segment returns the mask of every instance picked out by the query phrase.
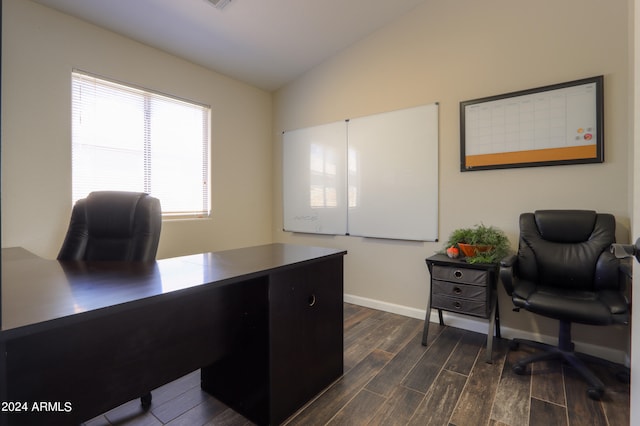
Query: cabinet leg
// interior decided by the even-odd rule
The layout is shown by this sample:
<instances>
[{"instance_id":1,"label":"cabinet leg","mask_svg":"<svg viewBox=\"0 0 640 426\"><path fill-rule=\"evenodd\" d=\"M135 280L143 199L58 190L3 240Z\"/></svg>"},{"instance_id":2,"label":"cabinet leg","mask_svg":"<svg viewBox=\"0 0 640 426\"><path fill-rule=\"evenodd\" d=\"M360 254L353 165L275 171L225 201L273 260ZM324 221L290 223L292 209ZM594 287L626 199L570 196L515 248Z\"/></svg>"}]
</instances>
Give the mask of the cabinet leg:
<instances>
[{"instance_id":1,"label":"cabinet leg","mask_svg":"<svg viewBox=\"0 0 640 426\"><path fill-rule=\"evenodd\" d=\"M497 315L496 316L497 308L497 299L492 302L492 311L490 317L489 328L487 336L486 363L492 364L492 351L494 334L494 330L496 330L499 336L499 329L500 328L496 329L496 323L499 328L499 323L497 323Z\"/></svg>"},{"instance_id":2,"label":"cabinet leg","mask_svg":"<svg viewBox=\"0 0 640 426\"><path fill-rule=\"evenodd\" d=\"M495 321L495 333L497 338L501 340L500 322L500 318L498 300L497 296L496 294L495 307L495 311L494 315Z\"/></svg>"},{"instance_id":3,"label":"cabinet leg","mask_svg":"<svg viewBox=\"0 0 640 426\"><path fill-rule=\"evenodd\" d=\"M439 323L442 326L446 325L444 324L442 310L440 309L438 309Z\"/></svg>"},{"instance_id":4,"label":"cabinet leg","mask_svg":"<svg viewBox=\"0 0 640 426\"><path fill-rule=\"evenodd\" d=\"M430 306L428 306L426 312L422 337L422 342L421 342L423 346L427 346L428 332L429 325L430 319L430 313L431 311Z\"/></svg>"}]
</instances>

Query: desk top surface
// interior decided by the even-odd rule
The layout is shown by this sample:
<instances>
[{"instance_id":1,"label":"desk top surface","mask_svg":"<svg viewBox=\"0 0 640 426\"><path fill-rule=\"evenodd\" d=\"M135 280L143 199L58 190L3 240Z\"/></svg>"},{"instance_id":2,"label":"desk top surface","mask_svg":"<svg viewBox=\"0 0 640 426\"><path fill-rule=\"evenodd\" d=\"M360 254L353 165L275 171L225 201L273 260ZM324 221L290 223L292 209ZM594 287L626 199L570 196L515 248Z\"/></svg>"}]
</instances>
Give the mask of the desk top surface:
<instances>
[{"instance_id":1,"label":"desk top surface","mask_svg":"<svg viewBox=\"0 0 640 426\"><path fill-rule=\"evenodd\" d=\"M42 327L54 321L64 321L82 314L92 314L99 315L101 311L125 308L133 303L148 301L157 296L169 297L176 296L182 291L196 291L204 286L229 284L265 275L272 271L328 257L345 255L346 251L333 249L283 244L269 244L259 246L158 260L150 263L140 262L62 262L41 258L21 248L2 249L2 332L0 336L8 337Z\"/></svg>"}]
</instances>

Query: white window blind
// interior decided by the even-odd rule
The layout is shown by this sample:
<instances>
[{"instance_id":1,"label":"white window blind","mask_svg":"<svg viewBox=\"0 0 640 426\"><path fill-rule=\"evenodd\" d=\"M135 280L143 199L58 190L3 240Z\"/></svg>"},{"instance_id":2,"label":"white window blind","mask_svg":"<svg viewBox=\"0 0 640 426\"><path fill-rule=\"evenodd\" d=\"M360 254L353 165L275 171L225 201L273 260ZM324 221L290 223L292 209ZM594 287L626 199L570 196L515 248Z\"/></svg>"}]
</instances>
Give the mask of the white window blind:
<instances>
[{"instance_id":1,"label":"white window blind","mask_svg":"<svg viewBox=\"0 0 640 426\"><path fill-rule=\"evenodd\" d=\"M146 192L160 200L164 216L207 216L210 212L209 183L209 107L99 78L85 73L74 71L72 77L72 184L73 202L85 197L92 191L103 190L116 190Z\"/></svg>"}]
</instances>

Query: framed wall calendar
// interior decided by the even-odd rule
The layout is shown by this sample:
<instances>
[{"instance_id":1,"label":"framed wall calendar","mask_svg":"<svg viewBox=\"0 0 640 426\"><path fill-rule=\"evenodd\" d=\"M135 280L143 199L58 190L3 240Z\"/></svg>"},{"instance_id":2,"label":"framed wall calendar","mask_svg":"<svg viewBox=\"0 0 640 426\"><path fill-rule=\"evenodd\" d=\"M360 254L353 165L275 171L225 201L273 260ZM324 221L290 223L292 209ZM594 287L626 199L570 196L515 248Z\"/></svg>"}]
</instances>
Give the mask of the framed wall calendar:
<instances>
[{"instance_id":1,"label":"framed wall calendar","mask_svg":"<svg viewBox=\"0 0 640 426\"><path fill-rule=\"evenodd\" d=\"M461 171L470 171L503 168L595 163L604 161L603 96L603 75L579 80L467 101L460 102L461 162Z\"/></svg>"}]
</instances>

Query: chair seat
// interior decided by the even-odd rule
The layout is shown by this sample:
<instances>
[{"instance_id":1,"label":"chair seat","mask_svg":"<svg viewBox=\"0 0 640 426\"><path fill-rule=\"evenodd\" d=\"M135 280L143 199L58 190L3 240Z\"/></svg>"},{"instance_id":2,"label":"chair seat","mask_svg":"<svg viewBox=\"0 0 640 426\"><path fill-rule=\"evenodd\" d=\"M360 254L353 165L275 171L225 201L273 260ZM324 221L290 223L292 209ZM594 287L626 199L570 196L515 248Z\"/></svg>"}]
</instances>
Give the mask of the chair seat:
<instances>
[{"instance_id":1,"label":"chair seat","mask_svg":"<svg viewBox=\"0 0 640 426\"><path fill-rule=\"evenodd\" d=\"M514 285L512 299L515 306L524 308L529 311L555 319L591 325L628 324L629 317L627 300L619 291L607 290L594 292L570 290L554 287L537 286L533 282L521 280Z\"/></svg>"}]
</instances>

